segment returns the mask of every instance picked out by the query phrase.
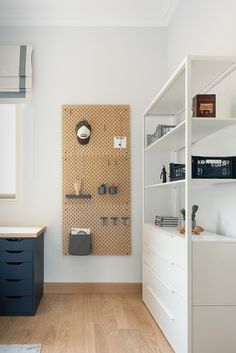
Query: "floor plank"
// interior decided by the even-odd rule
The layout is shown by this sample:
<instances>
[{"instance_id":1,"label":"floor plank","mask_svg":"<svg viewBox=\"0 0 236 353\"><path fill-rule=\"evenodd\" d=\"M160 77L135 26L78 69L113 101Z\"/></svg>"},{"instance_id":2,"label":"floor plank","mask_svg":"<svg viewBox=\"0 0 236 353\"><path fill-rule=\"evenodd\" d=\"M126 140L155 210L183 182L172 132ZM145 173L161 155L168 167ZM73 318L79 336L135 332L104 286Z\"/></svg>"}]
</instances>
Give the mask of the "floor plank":
<instances>
[{"instance_id":1,"label":"floor plank","mask_svg":"<svg viewBox=\"0 0 236 353\"><path fill-rule=\"evenodd\" d=\"M43 298L39 307L37 313L34 317L0 317L0 344L28 344L39 343L43 344L43 353L160 353L174 353L158 326L143 303L141 297L136 294L46 294Z\"/></svg>"}]
</instances>

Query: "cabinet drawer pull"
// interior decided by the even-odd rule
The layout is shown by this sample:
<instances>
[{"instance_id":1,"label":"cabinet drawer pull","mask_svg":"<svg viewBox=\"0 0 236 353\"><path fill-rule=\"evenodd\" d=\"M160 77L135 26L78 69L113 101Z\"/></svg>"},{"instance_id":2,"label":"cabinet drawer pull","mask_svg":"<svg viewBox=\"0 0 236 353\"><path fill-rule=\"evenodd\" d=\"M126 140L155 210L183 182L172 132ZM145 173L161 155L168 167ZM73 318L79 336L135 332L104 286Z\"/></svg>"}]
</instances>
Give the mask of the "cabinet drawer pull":
<instances>
[{"instance_id":1,"label":"cabinet drawer pull","mask_svg":"<svg viewBox=\"0 0 236 353\"><path fill-rule=\"evenodd\" d=\"M6 262L6 264L12 266L17 265L21 265L24 263L22 262Z\"/></svg>"},{"instance_id":2,"label":"cabinet drawer pull","mask_svg":"<svg viewBox=\"0 0 236 353\"><path fill-rule=\"evenodd\" d=\"M7 238L6 240L10 242L18 242L24 240L21 238Z\"/></svg>"},{"instance_id":3,"label":"cabinet drawer pull","mask_svg":"<svg viewBox=\"0 0 236 353\"><path fill-rule=\"evenodd\" d=\"M21 253L24 251L22 250L6 250L7 253Z\"/></svg>"},{"instance_id":4,"label":"cabinet drawer pull","mask_svg":"<svg viewBox=\"0 0 236 353\"><path fill-rule=\"evenodd\" d=\"M24 297L22 296L6 296L6 298L13 299L19 299Z\"/></svg>"},{"instance_id":5,"label":"cabinet drawer pull","mask_svg":"<svg viewBox=\"0 0 236 353\"><path fill-rule=\"evenodd\" d=\"M19 282L24 280L22 279L5 279L5 281L12 282Z\"/></svg>"}]
</instances>

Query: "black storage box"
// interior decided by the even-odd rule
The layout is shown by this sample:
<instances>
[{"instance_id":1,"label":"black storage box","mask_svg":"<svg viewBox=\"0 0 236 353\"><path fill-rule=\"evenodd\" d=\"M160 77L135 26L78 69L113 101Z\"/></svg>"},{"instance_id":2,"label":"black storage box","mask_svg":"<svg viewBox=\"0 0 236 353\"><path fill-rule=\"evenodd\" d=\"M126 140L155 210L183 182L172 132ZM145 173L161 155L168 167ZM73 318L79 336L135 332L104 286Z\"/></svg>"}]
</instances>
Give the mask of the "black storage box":
<instances>
[{"instance_id":1,"label":"black storage box","mask_svg":"<svg viewBox=\"0 0 236 353\"><path fill-rule=\"evenodd\" d=\"M213 179L236 179L236 156L222 157L192 156L192 179L198 178ZM169 177L171 181L183 180L185 177L185 164L170 163L169 168L170 166L170 173Z\"/></svg>"},{"instance_id":2,"label":"black storage box","mask_svg":"<svg viewBox=\"0 0 236 353\"><path fill-rule=\"evenodd\" d=\"M236 156L226 157L210 157L192 156L192 178L204 178L227 179L232 179L236 178Z\"/></svg>"}]
</instances>

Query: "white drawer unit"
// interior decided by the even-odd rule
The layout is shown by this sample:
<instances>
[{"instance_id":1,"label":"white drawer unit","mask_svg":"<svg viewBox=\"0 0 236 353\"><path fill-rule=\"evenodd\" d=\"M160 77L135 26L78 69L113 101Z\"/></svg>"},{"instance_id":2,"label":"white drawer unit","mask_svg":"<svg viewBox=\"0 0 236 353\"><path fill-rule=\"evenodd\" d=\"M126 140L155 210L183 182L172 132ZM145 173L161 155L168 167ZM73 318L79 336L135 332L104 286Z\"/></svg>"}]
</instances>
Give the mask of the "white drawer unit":
<instances>
[{"instance_id":1,"label":"white drawer unit","mask_svg":"<svg viewBox=\"0 0 236 353\"><path fill-rule=\"evenodd\" d=\"M236 328L236 280L234 276L234 268L236 268L236 240L204 231L201 236L192 236L192 286L191 297L187 296L187 277L183 265L183 259L185 260L185 250L183 246L183 237L177 234L174 229L164 230L150 224L144 226L143 243L143 300L152 314L176 353L219 353L223 351L220 335L227 327L227 317L232 326ZM193 335L191 352L186 350L187 324L186 310L189 299L192 303ZM228 353L235 352L236 343L232 349L235 339L230 330L229 350L223 350Z\"/></svg>"}]
</instances>

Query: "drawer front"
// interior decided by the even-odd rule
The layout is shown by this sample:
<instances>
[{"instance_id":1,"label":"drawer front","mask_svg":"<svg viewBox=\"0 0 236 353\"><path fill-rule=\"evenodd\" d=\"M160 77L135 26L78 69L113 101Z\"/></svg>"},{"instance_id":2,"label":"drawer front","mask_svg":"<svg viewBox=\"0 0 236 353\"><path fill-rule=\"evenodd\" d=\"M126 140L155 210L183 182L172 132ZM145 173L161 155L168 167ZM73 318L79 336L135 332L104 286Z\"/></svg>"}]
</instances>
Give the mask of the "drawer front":
<instances>
[{"instance_id":1,"label":"drawer front","mask_svg":"<svg viewBox=\"0 0 236 353\"><path fill-rule=\"evenodd\" d=\"M33 313L33 302L32 297L28 296L29 297L19 296L9 296L7 297L0 297L0 315L15 315L13 316L22 315L32 315Z\"/></svg>"},{"instance_id":2,"label":"drawer front","mask_svg":"<svg viewBox=\"0 0 236 353\"><path fill-rule=\"evenodd\" d=\"M32 252L33 246L33 239L15 238L3 238L5 239L0 239L0 250L31 250Z\"/></svg>"},{"instance_id":3,"label":"drawer front","mask_svg":"<svg viewBox=\"0 0 236 353\"><path fill-rule=\"evenodd\" d=\"M32 280L28 279L16 279L18 280L12 279L3 279L1 280L0 281L0 296L31 296L33 291L33 289Z\"/></svg>"},{"instance_id":4,"label":"drawer front","mask_svg":"<svg viewBox=\"0 0 236 353\"><path fill-rule=\"evenodd\" d=\"M185 261L186 257L185 255L186 251L185 246L185 238L168 233L168 232L153 226L154 225L144 225L144 232L143 236L144 240L144 244L149 246L155 250L161 255L172 260L177 264L184 269L185 267Z\"/></svg>"},{"instance_id":5,"label":"drawer front","mask_svg":"<svg viewBox=\"0 0 236 353\"><path fill-rule=\"evenodd\" d=\"M144 243L150 246L155 250L156 250L162 255L164 255L169 258L172 258L173 252L173 237L172 235L167 233L166 231L165 234L162 230L150 225L144 225Z\"/></svg>"},{"instance_id":6,"label":"drawer front","mask_svg":"<svg viewBox=\"0 0 236 353\"><path fill-rule=\"evenodd\" d=\"M1 251L0 252L0 262L4 263L7 262L32 262L32 253L31 251L17 250L3 250Z\"/></svg>"},{"instance_id":7,"label":"drawer front","mask_svg":"<svg viewBox=\"0 0 236 353\"><path fill-rule=\"evenodd\" d=\"M157 323L160 327L169 342L172 346L173 348L174 327L174 321L173 316L170 316L170 315L163 306L161 302L155 297L155 295L150 288L144 285L143 288L143 298L144 302L150 311Z\"/></svg>"},{"instance_id":8,"label":"drawer front","mask_svg":"<svg viewBox=\"0 0 236 353\"><path fill-rule=\"evenodd\" d=\"M170 287L169 283L163 281L153 270L153 269L148 266L144 264L143 273L144 285L152 289L153 293L157 296L166 309L175 320L176 315L180 316L182 310L182 316L184 320L185 306L185 301L174 291L172 287Z\"/></svg>"},{"instance_id":9,"label":"drawer front","mask_svg":"<svg viewBox=\"0 0 236 353\"><path fill-rule=\"evenodd\" d=\"M186 278L185 280L186 275L184 270L180 267L172 260L166 257L159 254L158 252L147 245L144 244L143 252L143 256L144 262L152 268L159 276L161 278L168 283L169 283L173 290L177 292L182 298L186 299Z\"/></svg>"},{"instance_id":10,"label":"drawer front","mask_svg":"<svg viewBox=\"0 0 236 353\"><path fill-rule=\"evenodd\" d=\"M0 263L0 279L32 279L32 263L12 262L9 262L5 263Z\"/></svg>"},{"instance_id":11,"label":"drawer front","mask_svg":"<svg viewBox=\"0 0 236 353\"><path fill-rule=\"evenodd\" d=\"M173 348L176 353L187 353L186 344L186 332L185 325L179 321L178 317L174 318L170 314L166 309L162 302L159 299L152 290L151 288L144 285L143 288L143 298L144 302L150 311L156 321L165 335L170 344Z\"/></svg>"}]
</instances>

